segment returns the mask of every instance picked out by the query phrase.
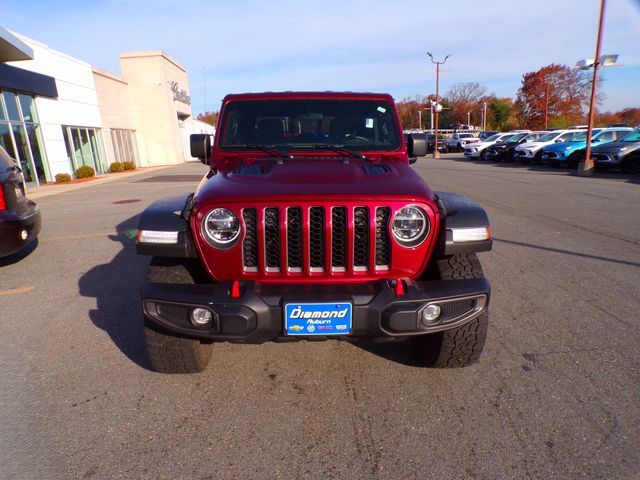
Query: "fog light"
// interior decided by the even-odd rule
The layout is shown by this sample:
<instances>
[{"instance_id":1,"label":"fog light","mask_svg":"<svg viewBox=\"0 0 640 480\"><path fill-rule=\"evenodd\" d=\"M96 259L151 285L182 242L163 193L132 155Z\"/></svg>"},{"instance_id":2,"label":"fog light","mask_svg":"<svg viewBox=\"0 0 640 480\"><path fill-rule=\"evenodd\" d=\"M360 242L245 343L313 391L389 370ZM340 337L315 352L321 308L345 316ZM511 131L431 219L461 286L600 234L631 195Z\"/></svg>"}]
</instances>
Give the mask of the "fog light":
<instances>
[{"instance_id":1,"label":"fog light","mask_svg":"<svg viewBox=\"0 0 640 480\"><path fill-rule=\"evenodd\" d=\"M427 306L422 312L422 323L425 325L431 325L436 322L439 318L441 314L442 310L439 305L432 304Z\"/></svg>"},{"instance_id":2,"label":"fog light","mask_svg":"<svg viewBox=\"0 0 640 480\"><path fill-rule=\"evenodd\" d=\"M20 233L20 237L22 240L26 240L28 237L28 232L26 230L22 230Z\"/></svg>"},{"instance_id":3,"label":"fog light","mask_svg":"<svg viewBox=\"0 0 640 480\"><path fill-rule=\"evenodd\" d=\"M191 314L191 321L195 326L200 327L205 326L211 323L213 316L211 312L207 309L198 307L193 310Z\"/></svg>"}]
</instances>

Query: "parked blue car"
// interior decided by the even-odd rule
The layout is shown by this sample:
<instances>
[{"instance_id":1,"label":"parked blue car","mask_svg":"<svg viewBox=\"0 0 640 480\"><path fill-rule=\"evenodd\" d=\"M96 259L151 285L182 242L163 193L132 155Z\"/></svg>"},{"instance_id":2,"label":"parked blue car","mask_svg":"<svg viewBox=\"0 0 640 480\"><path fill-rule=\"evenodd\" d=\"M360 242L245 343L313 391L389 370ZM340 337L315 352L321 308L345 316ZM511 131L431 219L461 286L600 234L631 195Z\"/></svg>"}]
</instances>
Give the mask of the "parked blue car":
<instances>
[{"instance_id":1,"label":"parked blue car","mask_svg":"<svg viewBox=\"0 0 640 480\"><path fill-rule=\"evenodd\" d=\"M571 168L577 168L582 156L584 156L586 145L587 131L575 135L569 140L565 142L554 143L543 148L542 153L542 162L553 165L567 165ZM628 134L633 128L617 127L615 128L603 128L593 129L592 136L592 146L614 141Z\"/></svg>"}]
</instances>

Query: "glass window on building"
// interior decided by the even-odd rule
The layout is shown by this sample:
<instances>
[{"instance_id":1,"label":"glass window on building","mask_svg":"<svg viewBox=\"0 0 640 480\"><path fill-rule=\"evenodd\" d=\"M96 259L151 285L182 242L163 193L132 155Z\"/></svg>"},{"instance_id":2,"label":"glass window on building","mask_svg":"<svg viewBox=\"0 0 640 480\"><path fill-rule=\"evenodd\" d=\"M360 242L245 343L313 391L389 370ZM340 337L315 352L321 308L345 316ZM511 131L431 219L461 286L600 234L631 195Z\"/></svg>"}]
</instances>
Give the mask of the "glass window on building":
<instances>
[{"instance_id":1,"label":"glass window on building","mask_svg":"<svg viewBox=\"0 0 640 480\"><path fill-rule=\"evenodd\" d=\"M9 91L2 91L0 95L0 143L7 152L18 161L22 169L27 184L36 185L50 180L47 165L43 142L34 97L26 94Z\"/></svg>"},{"instance_id":2,"label":"glass window on building","mask_svg":"<svg viewBox=\"0 0 640 480\"><path fill-rule=\"evenodd\" d=\"M111 129L111 136L113 148L116 161L119 162L131 161L139 166L139 160L135 135L135 131L120 129Z\"/></svg>"},{"instance_id":3,"label":"glass window on building","mask_svg":"<svg viewBox=\"0 0 640 480\"><path fill-rule=\"evenodd\" d=\"M80 127L62 126L63 130L68 159L73 172L81 166L86 165L91 167L98 173L104 173L105 170L104 157L100 135L100 129Z\"/></svg>"}]
</instances>

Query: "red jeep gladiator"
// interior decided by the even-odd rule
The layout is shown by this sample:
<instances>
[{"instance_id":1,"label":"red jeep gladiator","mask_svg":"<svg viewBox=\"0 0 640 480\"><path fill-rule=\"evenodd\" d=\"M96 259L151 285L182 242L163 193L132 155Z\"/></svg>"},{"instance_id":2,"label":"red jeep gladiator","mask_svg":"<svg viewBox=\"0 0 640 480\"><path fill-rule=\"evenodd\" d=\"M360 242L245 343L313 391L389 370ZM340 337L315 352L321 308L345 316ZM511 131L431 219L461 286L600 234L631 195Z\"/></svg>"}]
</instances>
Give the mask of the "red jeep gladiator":
<instances>
[{"instance_id":1,"label":"red jeep gladiator","mask_svg":"<svg viewBox=\"0 0 640 480\"><path fill-rule=\"evenodd\" d=\"M223 99L214 142L209 135L191 135L191 154L211 167L193 194L160 200L147 208L140 217L137 253L153 256L141 295L147 348L151 367L160 372L198 372L207 366L215 342L253 343L307 339L356 339L368 337L391 340L410 340L421 362L430 367L462 367L479 359L487 332L490 289L475 253L492 249L488 218L481 207L460 195L432 191L410 165L427 152L425 138L409 136L405 140L392 96L383 93L289 93L231 94Z\"/></svg>"}]
</instances>

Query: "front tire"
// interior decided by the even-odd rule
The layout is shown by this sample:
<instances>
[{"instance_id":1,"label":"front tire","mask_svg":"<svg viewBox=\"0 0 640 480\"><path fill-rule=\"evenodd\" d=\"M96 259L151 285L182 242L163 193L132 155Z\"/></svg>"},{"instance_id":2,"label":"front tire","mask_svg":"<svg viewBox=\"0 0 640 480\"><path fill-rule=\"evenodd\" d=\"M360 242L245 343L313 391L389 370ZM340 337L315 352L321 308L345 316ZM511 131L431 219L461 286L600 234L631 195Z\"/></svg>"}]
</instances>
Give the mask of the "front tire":
<instances>
[{"instance_id":1,"label":"front tire","mask_svg":"<svg viewBox=\"0 0 640 480\"><path fill-rule=\"evenodd\" d=\"M623 173L630 174L636 174L640 173L640 155L635 154L630 156L625 159L622 165L622 169Z\"/></svg>"},{"instance_id":2,"label":"front tire","mask_svg":"<svg viewBox=\"0 0 640 480\"><path fill-rule=\"evenodd\" d=\"M568 166L569 168L573 169L577 169L579 164L584 156L584 153L576 152L570 155L567 160Z\"/></svg>"},{"instance_id":3,"label":"front tire","mask_svg":"<svg viewBox=\"0 0 640 480\"><path fill-rule=\"evenodd\" d=\"M417 356L425 366L435 368L456 368L468 366L476 362L479 358L484 348L488 327L488 312L486 311L469 322L457 328L441 332L412 337L412 339ZM475 253L466 255L455 255L437 261L436 270L436 277L442 280L451 280L484 278L480 263Z\"/></svg>"},{"instance_id":4,"label":"front tire","mask_svg":"<svg viewBox=\"0 0 640 480\"><path fill-rule=\"evenodd\" d=\"M144 331L149 361L153 370L160 373L195 373L203 371L208 365L211 356L213 344L209 343L204 343L196 339L181 337L167 331L146 318L144 318ZM198 270L198 264L188 263L183 260L153 257L149 268L147 281L157 283L186 284L195 284L201 274Z\"/></svg>"}]
</instances>

